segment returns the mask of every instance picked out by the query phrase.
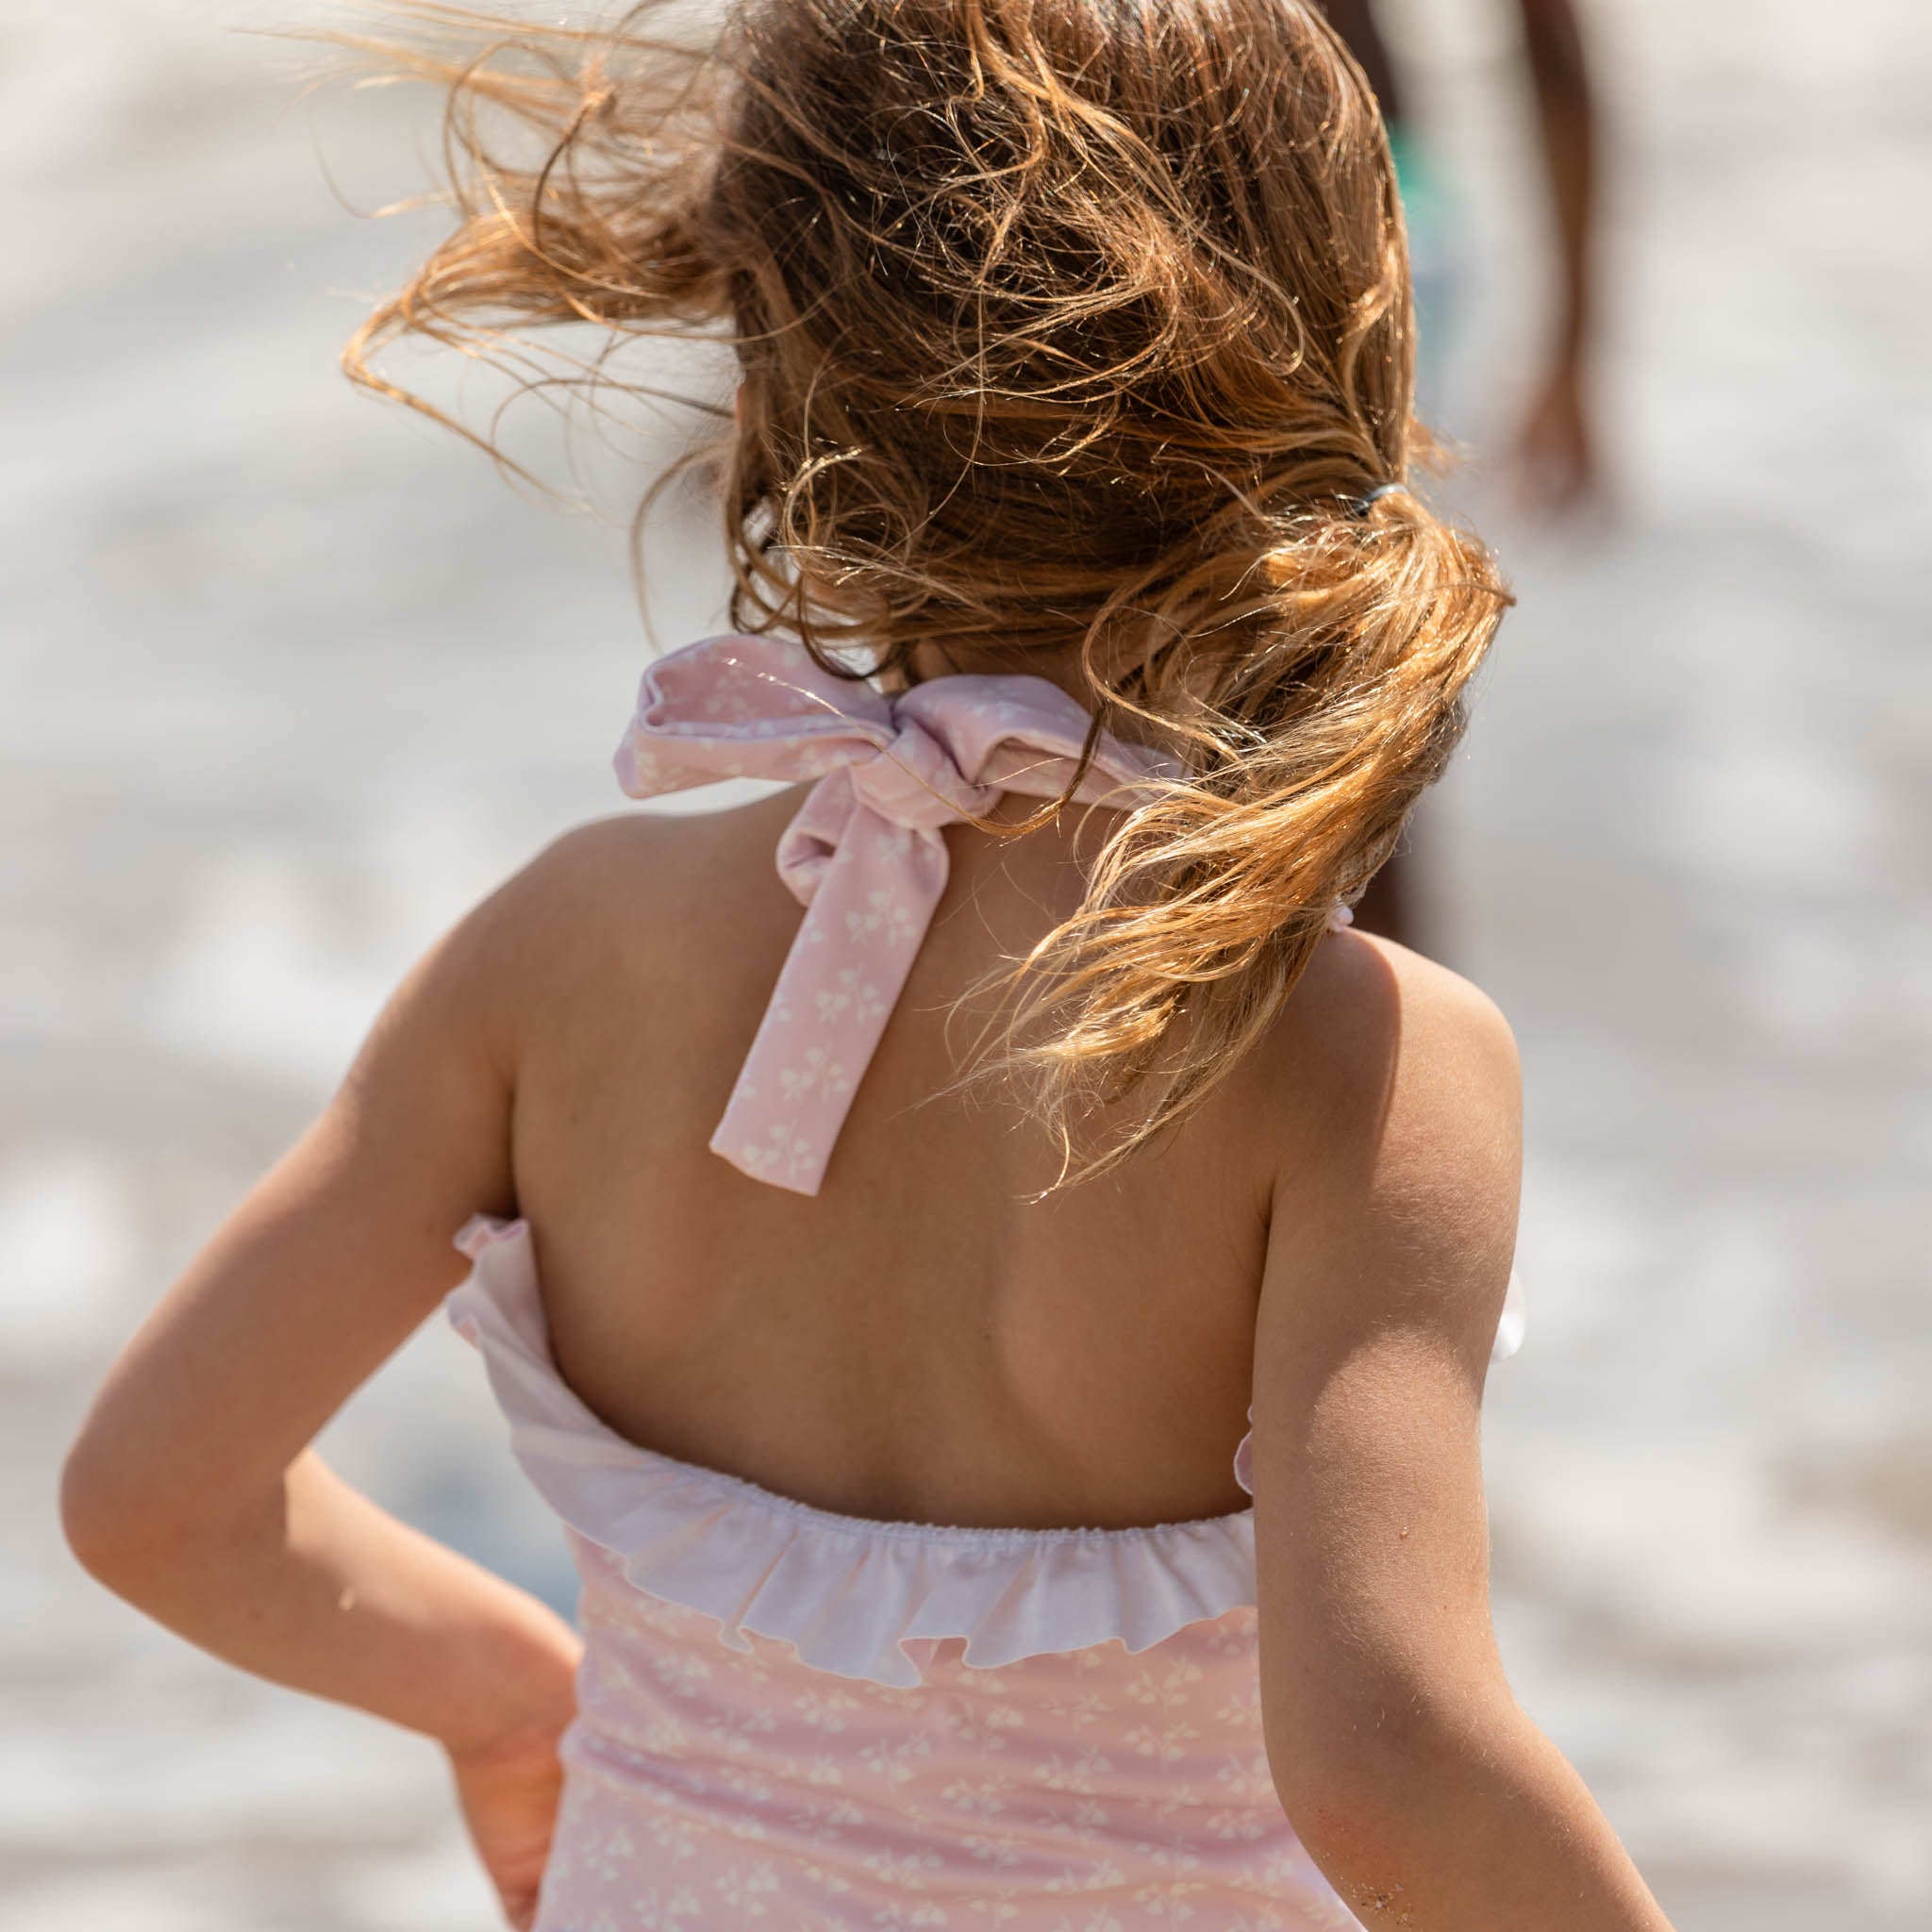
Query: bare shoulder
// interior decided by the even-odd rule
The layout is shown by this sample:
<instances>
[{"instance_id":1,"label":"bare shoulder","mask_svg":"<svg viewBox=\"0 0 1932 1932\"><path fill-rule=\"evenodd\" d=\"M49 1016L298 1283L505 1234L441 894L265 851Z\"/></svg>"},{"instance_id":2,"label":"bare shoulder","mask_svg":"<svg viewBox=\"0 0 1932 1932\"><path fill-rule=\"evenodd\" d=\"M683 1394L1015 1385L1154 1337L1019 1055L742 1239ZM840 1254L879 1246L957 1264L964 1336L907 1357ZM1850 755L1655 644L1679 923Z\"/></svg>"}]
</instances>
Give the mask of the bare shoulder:
<instances>
[{"instance_id":1,"label":"bare shoulder","mask_svg":"<svg viewBox=\"0 0 1932 1932\"><path fill-rule=\"evenodd\" d=\"M1324 1132L1374 1124L1410 1133L1431 1127L1442 1131L1470 1106L1480 1111L1517 1094L1520 1075L1513 1033L1494 1001L1465 977L1391 941L1349 931L1333 935L1320 947L1262 1051L1261 1079L1274 1092L1307 1095Z\"/></svg>"},{"instance_id":2,"label":"bare shoulder","mask_svg":"<svg viewBox=\"0 0 1932 1932\"><path fill-rule=\"evenodd\" d=\"M1521 1161L1521 1079L1513 1034L1495 1004L1466 978L1397 944L1346 932L1325 941L1285 1010L1266 1075L1281 1101L1275 1217L1294 1233L1271 1252L1269 1294L1291 1302L1298 1323L1326 1303L1339 1323L1421 1316L1427 1296L1440 1298L1427 1319L1474 1341L1500 1306L1513 1250Z\"/></svg>"},{"instance_id":3,"label":"bare shoulder","mask_svg":"<svg viewBox=\"0 0 1932 1932\"><path fill-rule=\"evenodd\" d=\"M1294 997L1309 1019L1329 1025L1347 1017L1358 1024L1399 1018L1409 1038L1405 1044L1429 1052L1465 1050L1482 1054L1500 1050L1513 1061L1513 1038L1504 1014L1480 988L1451 969L1382 937L1349 929L1333 935L1321 946Z\"/></svg>"},{"instance_id":4,"label":"bare shoulder","mask_svg":"<svg viewBox=\"0 0 1932 1932\"><path fill-rule=\"evenodd\" d=\"M796 798L789 791L706 812L633 810L580 824L553 841L509 882L506 909L514 917L598 919L639 911L647 921L698 899L728 908L741 896L759 896L772 869L773 824L782 826L796 811Z\"/></svg>"},{"instance_id":5,"label":"bare shoulder","mask_svg":"<svg viewBox=\"0 0 1932 1932\"><path fill-rule=\"evenodd\" d=\"M659 981L675 976L795 915L795 906L775 876L771 856L779 830L797 807L790 792L705 813L633 811L582 824L558 838L501 887L479 912L479 938L490 953L491 973L508 1000L575 999L595 980L616 973L632 981L641 974Z\"/></svg>"},{"instance_id":6,"label":"bare shoulder","mask_svg":"<svg viewBox=\"0 0 1932 1932\"><path fill-rule=\"evenodd\" d=\"M1381 1142L1385 1178L1424 1179L1422 1171L1487 1148L1500 1128L1513 1132L1520 1109L1520 1065L1513 1033L1497 1005L1469 979L1398 944L1373 936L1345 934L1324 947L1342 993L1362 1004L1367 982L1379 990L1369 996L1381 1034L1374 1042L1386 1073L1387 1101Z\"/></svg>"}]
</instances>

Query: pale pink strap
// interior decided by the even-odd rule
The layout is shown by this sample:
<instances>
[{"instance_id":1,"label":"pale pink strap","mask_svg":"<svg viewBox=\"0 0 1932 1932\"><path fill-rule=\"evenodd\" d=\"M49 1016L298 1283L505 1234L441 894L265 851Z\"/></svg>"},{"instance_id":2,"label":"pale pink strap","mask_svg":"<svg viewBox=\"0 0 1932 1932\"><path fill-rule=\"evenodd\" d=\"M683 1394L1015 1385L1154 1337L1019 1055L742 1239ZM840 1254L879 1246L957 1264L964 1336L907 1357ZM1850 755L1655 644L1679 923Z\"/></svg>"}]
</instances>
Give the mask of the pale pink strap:
<instances>
[{"instance_id":1,"label":"pale pink strap","mask_svg":"<svg viewBox=\"0 0 1932 1932\"><path fill-rule=\"evenodd\" d=\"M1073 776L1091 722L1086 710L1055 685L1028 676L947 675L894 699L824 671L798 647L767 638L727 637L700 642L662 659L644 675L638 710L614 760L625 791L641 798L735 776L818 781L778 842L777 872L807 910L710 1148L751 1176L804 1193L816 1194L834 1142L943 891L950 863L941 826L989 811L1004 791L1055 798ZM1074 797L1131 806L1136 789L1175 772L1160 754L1104 737Z\"/></svg>"}]
</instances>

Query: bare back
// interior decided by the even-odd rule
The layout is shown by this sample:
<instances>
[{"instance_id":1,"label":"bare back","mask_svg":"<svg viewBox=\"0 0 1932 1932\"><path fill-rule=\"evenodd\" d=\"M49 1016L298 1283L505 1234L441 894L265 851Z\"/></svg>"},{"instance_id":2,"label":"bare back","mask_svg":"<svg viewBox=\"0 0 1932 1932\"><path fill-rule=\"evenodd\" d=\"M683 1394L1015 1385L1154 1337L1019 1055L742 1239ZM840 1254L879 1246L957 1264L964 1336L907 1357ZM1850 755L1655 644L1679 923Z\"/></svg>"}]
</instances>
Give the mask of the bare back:
<instances>
[{"instance_id":1,"label":"bare back","mask_svg":"<svg viewBox=\"0 0 1932 1932\"><path fill-rule=\"evenodd\" d=\"M1272 1221L1312 1225L1365 1186L1396 1041L1394 952L1347 934L1327 941L1271 1038L1196 1116L1113 1174L1038 1198L1057 1172L1049 1137L1008 1100L955 1087L985 997L956 1001L1076 907L1108 812L1086 812L1014 841L961 824L947 828L951 880L814 1198L758 1184L709 1153L706 1144L799 925L800 908L774 874L772 852L801 794L792 790L747 808L701 816L638 815L590 828L558 847L525 889L541 939L516 1080L514 1156L517 1206L537 1231L553 1347L567 1379L607 1423L641 1444L844 1514L971 1524L1118 1526L1213 1515L1245 1503L1229 1465L1249 1398L1257 1303Z\"/></svg>"}]
</instances>

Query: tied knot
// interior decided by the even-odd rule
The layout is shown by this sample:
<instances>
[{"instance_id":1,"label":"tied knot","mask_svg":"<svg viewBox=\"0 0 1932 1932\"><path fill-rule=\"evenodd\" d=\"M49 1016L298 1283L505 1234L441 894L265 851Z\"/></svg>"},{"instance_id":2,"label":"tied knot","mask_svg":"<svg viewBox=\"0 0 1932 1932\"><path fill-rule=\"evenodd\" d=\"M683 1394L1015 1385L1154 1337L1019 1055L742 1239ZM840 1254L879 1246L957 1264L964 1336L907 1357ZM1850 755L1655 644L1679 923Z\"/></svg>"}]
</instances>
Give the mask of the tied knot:
<instances>
[{"instance_id":1,"label":"tied knot","mask_svg":"<svg viewBox=\"0 0 1932 1932\"><path fill-rule=\"evenodd\" d=\"M936 830L947 824L986 815L998 802L1002 789L970 782L961 772L950 749L919 722L901 713L894 716L895 735L876 755L847 768L858 802L892 824L912 830Z\"/></svg>"}]
</instances>

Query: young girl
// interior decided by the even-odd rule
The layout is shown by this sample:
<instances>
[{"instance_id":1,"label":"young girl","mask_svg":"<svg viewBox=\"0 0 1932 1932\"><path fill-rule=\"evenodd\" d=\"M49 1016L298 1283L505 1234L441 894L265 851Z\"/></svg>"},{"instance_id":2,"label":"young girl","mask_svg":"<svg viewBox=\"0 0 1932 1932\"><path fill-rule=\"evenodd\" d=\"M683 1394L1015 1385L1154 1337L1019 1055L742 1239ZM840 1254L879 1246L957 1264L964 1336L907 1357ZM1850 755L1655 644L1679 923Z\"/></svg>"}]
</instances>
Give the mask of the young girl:
<instances>
[{"instance_id":1,"label":"young girl","mask_svg":"<svg viewBox=\"0 0 1932 1932\"><path fill-rule=\"evenodd\" d=\"M1490 1632L1477 1421L1487 1362L1512 1347L1519 1093L1508 1031L1478 992L1420 958L1341 928L1457 737L1462 696L1507 601L1489 557L1410 493L1410 296L1390 152L1363 77L1317 12L1296 0L743 0L712 50L653 43L637 14L609 36L513 35L508 57L450 69L471 167L458 228L370 328L474 342L519 322L723 335L741 368L723 479L740 629L657 665L618 757L634 795L749 774L786 788L708 817L622 816L566 836L462 922L404 983L325 1115L221 1229L114 1365L67 1463L66 1525L92 1572L158 1620L240 1666L419 1729L446 1749L469 1828L512 1924L562 1932L661 1926L1411 1927L1432 1932L1658 1932L1666 1924L1578 1778L1512 1702ZM345 1488L307 1446L321 1424L440 1302L479 1351L527 1474L567 1525L582 1575L581 1631ZM494 104L548 137L527 169L489 154L475 109Z\"/></svg>"}]
</instances>

